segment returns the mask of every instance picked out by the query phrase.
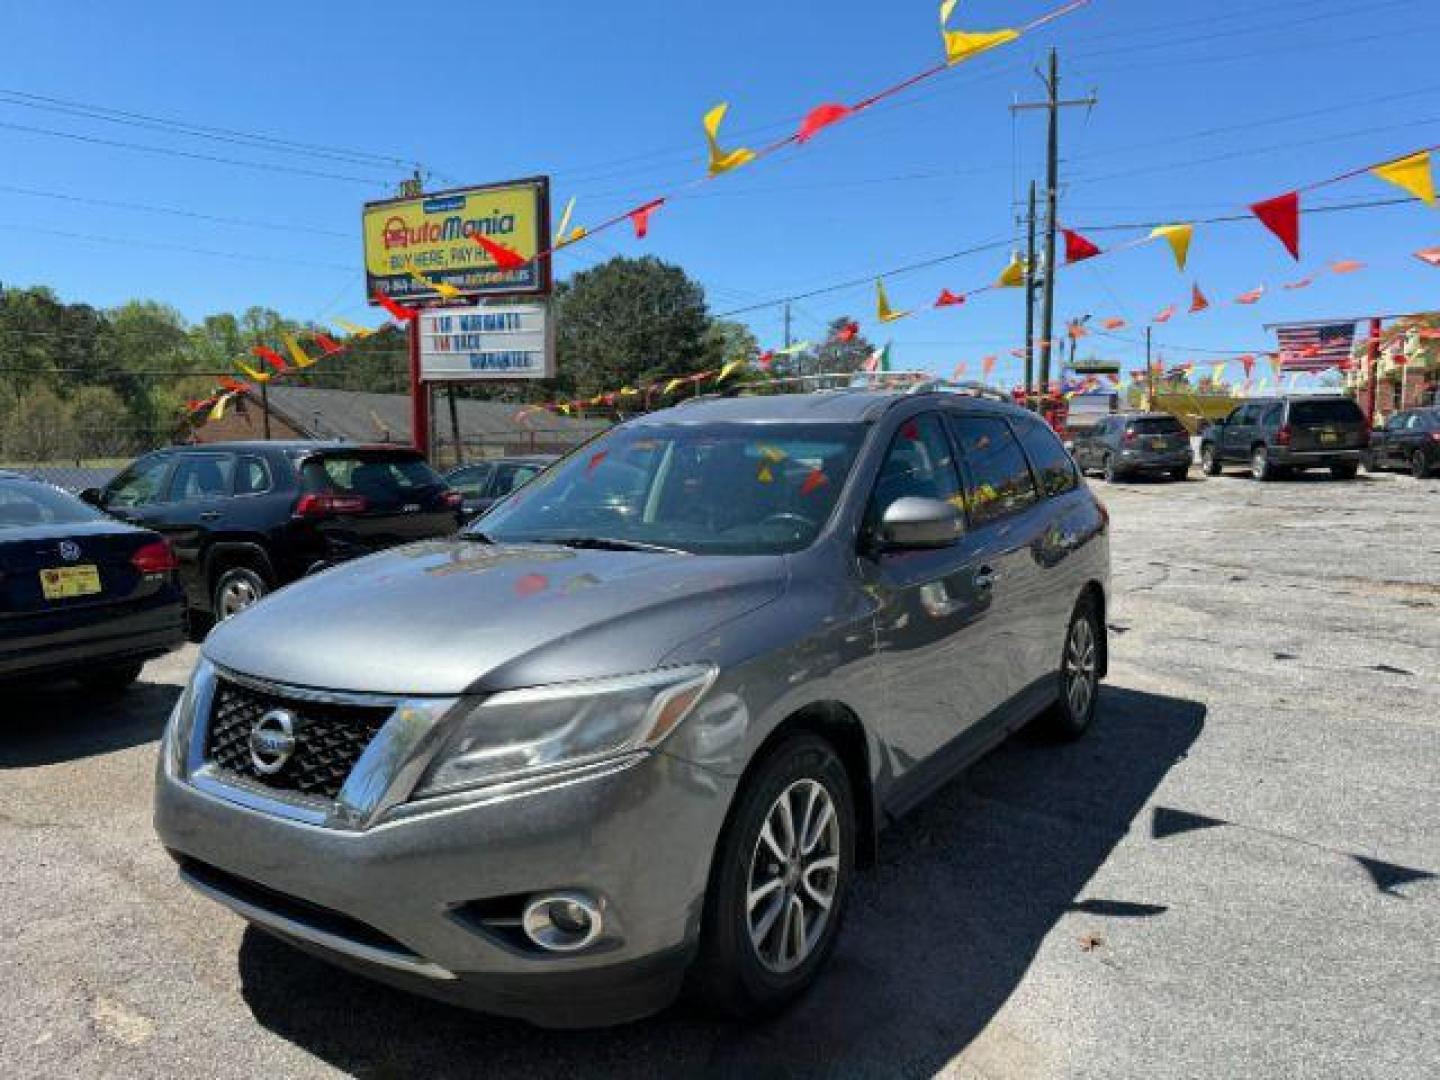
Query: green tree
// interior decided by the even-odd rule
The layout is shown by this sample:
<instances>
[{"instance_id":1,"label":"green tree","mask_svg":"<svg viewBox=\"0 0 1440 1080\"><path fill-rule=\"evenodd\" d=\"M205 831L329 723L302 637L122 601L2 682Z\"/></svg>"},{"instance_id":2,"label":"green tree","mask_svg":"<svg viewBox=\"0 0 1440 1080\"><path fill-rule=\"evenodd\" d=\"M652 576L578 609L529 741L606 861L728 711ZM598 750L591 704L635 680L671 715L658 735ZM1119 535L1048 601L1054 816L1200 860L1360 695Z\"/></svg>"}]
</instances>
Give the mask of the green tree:
<instances>
[{"instance_id":1,"label":"green tree","mask_svg":"<svg viewBox=\"0 0 1440 1080\"><path fill-rule=\"evenodd\" d=\"M110 458L126 456L133 451L145 448L150 440L144 438L148 433L135 429L130 411L114 391L104 386L83 386L71 395L67 405L72 425L73 451L78 459Z\"/></svg>"},{"instance_id":2,"label":"green tree","mask_svg":"<svg viewBox=\"0 0 1440 1080\"><path fill-rule=\"evenodd\" d=\"M702 288L679 268L652 257L633 259L617 257L573 276L557 290L555 302L559 375L556 390L585 396L667 376L686 374L702 369L716 348Z\"/></svg>"},{"instance_id":3,"label":"green tree","mask_svg":"<svg viewBox=\"0 0 1440 1080\"><path fill-rule=\"evenodd\" d=\"M706 333L707 361L705 366L714 367L735 360L754 361L760 353L758 340L748 326L739 322L728 320L716 320L710 323Z\"/></svg>"},{"instance_id":4,"label":"green tree","mask_svg":"<svg viewBox=\"0 0 1440 1080\"><path fill-rule=\"evenodd\" d=\"M21 395L9 414L4 434L4 456L16 461L43 462L69 458L74 454L75 444L72 414L68 404L47 384L37 383Z\"/></svg>"}]
</instances>

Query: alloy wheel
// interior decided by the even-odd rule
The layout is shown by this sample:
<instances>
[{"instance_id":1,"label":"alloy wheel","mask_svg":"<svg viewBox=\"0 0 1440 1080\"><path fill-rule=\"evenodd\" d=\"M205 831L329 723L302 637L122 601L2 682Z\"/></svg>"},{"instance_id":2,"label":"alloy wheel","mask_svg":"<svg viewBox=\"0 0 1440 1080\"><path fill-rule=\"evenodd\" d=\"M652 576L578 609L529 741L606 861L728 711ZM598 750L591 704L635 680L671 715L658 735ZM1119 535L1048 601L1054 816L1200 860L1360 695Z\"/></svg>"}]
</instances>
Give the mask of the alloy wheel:
<instances>
[{"instance_id":1,"label":"alloy wheel","mask_svg":"<svg viewBox=\"0 0 1440 1080\"><path fill-rule=\"evenodd\" d=\"M1267 453L1264 447L1258 447L1252 452L1251 471L1254 479L1261 480L1267 479L1269 474Z\"/></svg>"},{"instance_id":2,"label":"alloy wheel","mask_svg":"<svg viewBox=\"0 0 1440 1080\"><path fill-rule=\"evenodd\" d=\"M1072 626L1066 648L1064 662L1064 676L1066 701L1073 718L1083 720L1087 715L1095 693L1098 653L1093 625L1090 618L1077 618Z\"/></svg>"},{"instance_id":3,"label":"alloy wheel","mask_svg":"<svg viewBox=\"0 0 1440 1080\"><path fill-rule=\"evenodd\" d=\"M829 791L819 782L809 778L797 780L782 792L767 813L752 852L745 900L747 928L754 951L764 967L778 975L795 970L812 955L828 924L839 883L841 836L835 805Z\"/></svg>"},{"instance_id":4,"label":"alloy wheel","mask_svg":"<svg viewBox=\"0 0 1440 1080\"><path fill-rule=\"evenodd\" d=\"M217 615L222 620L227 619L258 602L263 597L263 589L247 576L236 575L227 579L219 589L217 599Z\"/></svg>"}]
</instances>

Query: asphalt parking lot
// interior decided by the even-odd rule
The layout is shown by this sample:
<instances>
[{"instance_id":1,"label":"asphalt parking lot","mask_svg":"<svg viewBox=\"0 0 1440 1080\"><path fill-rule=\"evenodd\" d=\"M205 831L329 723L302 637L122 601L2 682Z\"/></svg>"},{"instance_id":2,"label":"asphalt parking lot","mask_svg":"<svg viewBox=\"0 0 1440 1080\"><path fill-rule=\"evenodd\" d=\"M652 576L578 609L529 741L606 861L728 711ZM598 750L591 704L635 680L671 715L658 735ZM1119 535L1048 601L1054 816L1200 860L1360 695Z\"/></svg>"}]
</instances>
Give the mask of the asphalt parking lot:
<instances>
[{"instance_id":1,"label":"asphalt parking lot","mask_svg":"<svg viewBox=\"0 0 1440 1080\"><path fill-rule=\"evenodd\" d=\"M148 667L141 685L119 702L96 704L67 689L0 696L0 1069L9 1076L202 1076L817 1075L1042 1077L1433 1076L1440 1053L1440 503L1440 481L1391 476L1260 484L1238 476L1200 480L1095 486L1113 513L1115 572L1111 672L1096 728L1082 742L1057 748L1021 734L887 835L879 866L863 875L836 960L816 991L780 1020L754 1029L713 1022L682 1006L644 1023L601 1032L545 1032L420 1001L342 973L278 944L182 889L150 830L149 801L156 737L194 657L193 647Z\"/></svg>"}]
</instances>

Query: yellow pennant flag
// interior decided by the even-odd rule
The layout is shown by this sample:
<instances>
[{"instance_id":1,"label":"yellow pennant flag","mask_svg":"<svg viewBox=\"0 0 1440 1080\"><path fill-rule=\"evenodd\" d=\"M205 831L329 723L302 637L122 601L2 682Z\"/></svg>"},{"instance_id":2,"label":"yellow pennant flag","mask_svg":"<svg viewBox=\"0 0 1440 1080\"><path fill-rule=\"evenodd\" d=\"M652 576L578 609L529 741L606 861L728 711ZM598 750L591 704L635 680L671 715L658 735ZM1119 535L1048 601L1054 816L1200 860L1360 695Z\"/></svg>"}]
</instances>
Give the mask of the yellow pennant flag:
<instances>
[{"instance_id":1,"label":"yellow pennant flag","mask_svg":"<svg viewBox=\"0 0 1440 1080\"><path fill-rule=\"evenodd\" d=\"M311 357L305 353L297 340L290 333L284 332L281 337L296 367L303 368L310 366L315 362L315 358Z\"/></svg>"},{"instance_id":2,"label":"yellow pennant flag","mask_svg":"<svg viewBox=\"0 0 1440 1080\"><path fill-rule=\"evenodd\" d=\"M432 289L443 298L452 299L462 295L461 290L447 283L437 282L430 279L411 265L407 269L412 278L427 288Z\"/></svg>"},{"instance_id":3,"label":"yellow pennant flag","mask_svg":"<svg viewBox=\"0 0 1440 1080\"><path fill-rule=\"evenodd\" d=\"M712 177L747 164L755 158L755 151L745 148L738 148L728 151L723 151L718 142L718 130L728 110L728 103L720 103L706 113L703 121L709 150L709 173Z\"/></svg>"},{"instance_id":4,"label":"yellow pennant flag","mask_svg":"<svg viewBox=\"0 0 1440 1080\"><path fill-rule=\"evenodd\" d=\"M746 363L745 359L738 359L727 363L721 368L717 376L717 381L722 381L736 371L744 367Z\"/></svg>"},{"instance_id":5,"label":"yellow pennant flag","mask_svg":"<svg viewBox=\"0 0 1440 1080\"><path fill-rule=\"evenodd\" d=\"M1226 365L1223 361L1214 365L1212 369L1211 382L1217 385L1222 381L1223 375Z\"/></svg>"},{"instance_id":6,"label":"yellow pennant flag","mask_svg":"<svg viewBox=\"0 0 1440 1080\"><path fill-rule=\"evenodd\" d=\"M376 331L372 328L367 328L354 323L339 317L335 317L334 322L345 330L349 334L354 337L361 339L367 338Z\"/></svg>"},{"instance_id":7,"label":"yellow pennant flag","mask_svg":"<svg viewBox=\"0 0 1440 1080\"><path fill-rule=\"evenodd\" d=\"M683 385L687 380L684 378L672 378L664 385L663 393L667 395L673 393Z\"/></svg>"},{"instance_id":8,"label":"yellow pennant flag","mask_svg":"<svg viewBox=\"0 0 1440 1080\"><path fill-rule=\"evenodd\" d=\"M248 377L254 381L261 383L268 382L272 377L270 372L264 372L256 370L243 361L236 361L236 366Z\"/></svg>"},{"instance_id":9,"label":"yellow pennant flag","mask_svg":"<svg viewBox=\"0 0 1440 1080\"><path fill-rule=\"evenodd\" d=\"M1377 176L1401 188L1413 196L1433 206L1437 200L1429 151L1424 151L1375 167L1371 171Z\"/></svg>"},{"instance_id":10,"label":"yellow pennant flag","mask_svg":"<svg viewBox=\"0 0 1440 1080\"><path fill-rule=\"evenodd\" d=\"M880 322L885 323L896 321L911 314L908 310L899 311L892 309L881 280L877 278L876 285L877 317Z\"/></svg>"},{"instance_id":11,"label":"yellow pennant flag","mask_svg":"<svg viewBox=\"0 0 1440 1080\"><path fill-rule=\"evenodd\" d=\"M948 23L959 0L942 0L940 7L940 27L946 50L947 65L953 66L988 50L1014 40L1020 36L1020 31L1015 29L1005 29L993 31L970 32L948 29Z\"/></svg>"},{"instance_id":12,"label":"yellow pennant flag","mask_svg":"<svg viewBox=\"0 0 1440 1080\"><path fill-rule=\"evenodd\" d=\"M1150 239L1163 238L1168 242L1172 250L1177 266L1182 272L1185 268L1194 230L1193 225L1185 224L1177 224L1158 227L1150 234Z\"/></svg>"},{"instance_id":13,"label":"yellow pennant flag","mask_svg":"<svg viewBox=\"0 0 1440 1080\"><path fill-rule=\"evenodd\" d=\"M1018 287L1024 284L1026 273L1026 266L1024 261L1017 252L1012 252L1011 262L1006 266L997 280L997 284L1001 287Z\"/></svg>"},{"instance_id":14,"label":"yellow pennant flag","mask_svg":"<svg viewBox=\"0 0 1440 1080\"><path fill-rule=\"evenodd\" d=\"M224 394L219 397L209 414L209 420L217 421L223 419L228 403L234 394Z\"/></svg>"},{"instance_id":15,"label":"yellow pennant flag","mask_svg":"<svg viewBox=\"0 0 1440 1080\"><path fill-rule=\"evenodd\" d=\"M569 244L575 243L587 234L587 230L581 226L577 226L573 229L569 228L576 202L576 197L571 195L564 208L559 225L555 233L553 246L557 250Z\"/></svg>"}]
</instances>

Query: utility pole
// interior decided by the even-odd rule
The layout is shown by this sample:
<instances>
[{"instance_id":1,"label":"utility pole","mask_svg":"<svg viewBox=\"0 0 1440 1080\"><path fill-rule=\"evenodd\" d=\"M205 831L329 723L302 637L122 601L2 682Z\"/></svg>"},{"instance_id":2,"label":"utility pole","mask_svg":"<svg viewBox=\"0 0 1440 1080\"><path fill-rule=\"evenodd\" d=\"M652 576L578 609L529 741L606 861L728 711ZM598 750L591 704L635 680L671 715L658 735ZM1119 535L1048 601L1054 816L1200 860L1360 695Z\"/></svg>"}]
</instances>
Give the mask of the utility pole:
<instances>
[{"instance_id":1,"label":"utility pole","mask_svg":"<svg viewBox=\"0 0 1440 1080\"><path fill-rule=\"evenodd\" d=\"M1037 407L1033 396L1034 384L1034 306L1036 239L1036 184L1032 179L1029 189L1027 237L1027 253L1025 267L1025 344L1024 377L1024 408L1033 410Z\"/></svg>"},{"instance_id":2,"label":"utility pole","mask_svg":"<svg viewBox=\"0 0 1440 1080\"><path fill-rule=\"evenodd\" d=\"M1151 360L1152 348L1152 326L1146 325L1145 353L1147 396L1145 404L1147 411L1152 411L1155 407L1156 384L1154 368Z\"/></svg>"},{"instance_id":3,"label":"utility pole","mask_svg":"<svg viewBox=\"0 0 1440 1080\"><path fill-rule=\"evenodd\" d=\"M1053 343L1056 254L1056 238L1058 227L1059 147L1059 112L1060 108L1081 106L1092 108L1099 100L1094 94L1082 99L1061 100L1059 96L1059 68L1057 50L1050 50L1048 77L1041 76L1047 90L1047 101L1039 103L1016 103L1011 106L1012 111L1048 109L1046 220L1045 246L1039 376L1039 390L1042 396L1048 391Z\"/></svg>"},{"instance_id":4,"label":"utility pole","mask_svg":"<svg viewBox=\"0 0 1440 1080\"><path fill-rule=\"evenodd\" d=\"M789 348L792 343L791 320L791 307L788 300L784 306L784 347Z\"/></svg>"}]
</instances>

